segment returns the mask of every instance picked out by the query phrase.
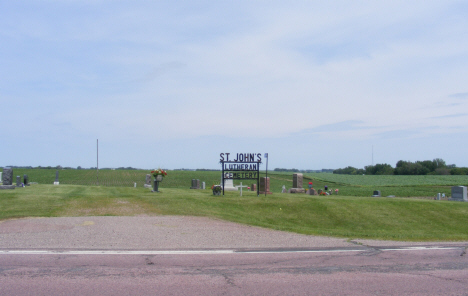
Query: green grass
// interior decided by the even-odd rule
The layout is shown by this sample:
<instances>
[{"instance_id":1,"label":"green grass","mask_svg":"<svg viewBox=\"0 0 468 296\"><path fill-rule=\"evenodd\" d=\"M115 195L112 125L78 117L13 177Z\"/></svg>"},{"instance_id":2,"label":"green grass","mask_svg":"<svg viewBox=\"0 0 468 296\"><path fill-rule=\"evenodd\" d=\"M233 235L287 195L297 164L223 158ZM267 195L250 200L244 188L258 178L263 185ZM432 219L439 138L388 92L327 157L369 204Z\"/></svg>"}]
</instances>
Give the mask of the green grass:
<instances>
[{"instance_id":1,"label":"green grass","mask_svg":"<svg viewBox=\"0 0 468 296\"><path fill-rule=\"evenodd\" d=\"M225 196L213 196L210 190L192 190L184 188L165 187L169 182L169 175L160 186L161 193L153 193L146 188L69 185L33 185L29 187L0 191L0 220L23 217L93 216L120 215L187 215L212 217L240 223L311 235L322 235L349 238L359 238L412 241L452 241L468 240L468 203L400 198L375 198L369 197L333 196L322 197L297 194L283 194L277 193L266 196L244 191L242 198L238 192L227 192ZM186 174L184 183L191 178L191 174Z\"/></svg>"}]
</instances>

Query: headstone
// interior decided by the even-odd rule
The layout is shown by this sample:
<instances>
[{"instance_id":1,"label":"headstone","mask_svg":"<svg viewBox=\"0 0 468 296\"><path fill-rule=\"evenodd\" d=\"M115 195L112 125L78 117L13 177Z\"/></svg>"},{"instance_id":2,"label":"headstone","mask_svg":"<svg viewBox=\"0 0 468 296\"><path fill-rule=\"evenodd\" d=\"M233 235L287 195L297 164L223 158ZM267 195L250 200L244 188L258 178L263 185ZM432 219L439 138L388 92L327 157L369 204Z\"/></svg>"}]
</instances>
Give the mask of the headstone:
<instances>
[{"instance_id":1,"label":"headstone","mask_svg":"<svg viewBox=\"0 0 468 296\"><path fill-rule=\"evenodd\" d=\"M436 200L441 200L441 193L438 193L437 196Z\"/></svg>"},{"instance_id":2,"label":"headstone","mask_svg":"<svg viewBox=\"0 0 468 296\"><path fill-rule=\"evenodd\" d=\"M205 190L206 188L206 183L204 182L202 182L202 185L201 189Z\"/></svg>"},{"instance_id":3,"label":"headstone","mask_svg":"<svg viewBox=\"0 0 468 296\"><path fill-rule=\"evenodd\" d=\"M318 195L320 195L323 191L324 190L320 189L318 191Z\"/></svg>"},{"instance_id":4,"label":"headstone","mask_svg":"<svg viewBox=\"0 0 468 296\"><path fill-rule=\"evenodd\" d=\"M381 197L381 192L379 190L375 190L377 191L374 191L372 197Z\"/></svg>"},{"instance_id":5,"label":"headstone","mask_svg":"<svg viewBox=\"0 0 468 296\"><path fill-rule=\"evenodd\" d=\"M29 178L28 175L25 174L23 177L24 182L24 186L30 186L29 182Z\"/></svg>"},{"instance_id":6,"label":"headstone","mask_svg":"<svg viewBox=\"0 0 468 296\"><path fill-rule=\"evenodd\" d=\"M2 176L3 185L13 185L13 169L8 167L7 167L3 169L3 178Z\"/></svg>"},{"instance_id":7,"label":"headstone","mask_svg":"<svg viewBox=\"0 0 468 296\"><path fill-rule=\"evenodd\" d=\"M224 182L224 191L237 191L237 189L238 188L234 187L233 183L233 179L225 179Z\"/></svg>"},{"instance_id":8,"label":"headstone","mask_svg":"<svg viewBox=\"0 0 468 296\"><path fill-rule=\"evenodd\" d=\"M251 187L251 191L257 191L257 184L252 184Z\"/></svg>"},{"instance_id":9,"label":"headstone","mask_svg":"<svg viewBox=\"0 0 468 296\"><path fill-rule=\"evenodd\" d=\"M21 177L20 176L16 176L16 187L22 187L21 181Z\"/></svg>"},{"instance_id":10,"label":"headstone","mask_svg":"<svg viewBox=\"0 0 468 296\"><path fill-rule=\"evenodd\" d=\"M0 182L3 182L2 176L2 172L0 172Z\"/></svg>"},{"instance_id":11,"label":"headstone","mask_svg":"<svg viewBox=\"0 0 468 296\"><path fill-rule=\"evenodd\" d=\"M292 188L288 190L288 193L306 193L306 190L303 188Z\"/></svg>"},{"instance_id":12,"label":"headstone","mask_svg":"<svg viewBox=\"0 0 468 296\"><path fill-rule=\"evenodd\" d=\"M467 193L467 187L465 186L453 186L451 189L451 198L448 200L453 201L461 201L468 202Z\"/></svg>"},{"instance_id":13,"label":"headstone","mask_svg":"<svg viewBox=\"0 0 468 296\"><path fill-rule=\"evenodd\" d=\"M294 174L293 175L293 188L302 188L303 186L303 174L301 173L296 173Z\"/></svg>"},{"instance_id":14,"label":"headstone","mask_svg":"<svg viewBox=\"0 0 468 296\"><path fill-rule=\"evenodd\" d=\"M13 172L12 168L6 167L4 167L2 177L2 184L4 184L0 186L0 189L15 189L16 187L16 186L12 184L13 180Z\"/></svg>"},{"instance_id":15,"label":"headstone","mask_svg":"<svg viewBox=\"0 0 468 296\"><path fill-rule=\"evenodd\" d=\"M306 194L313 195L318 195L317 191L313 188L309 188L311 189L307 190Z\"/></svg>"},{"instance_id":16,"label":"headstone","mask_svg":"<svg viewBox=\"0 0 468 296\"><path fill-rule=\"evenodd\" d=\"M286 187L284 184L282 187L282 193L287 193Z\"/></svg>"},{"instance_id":17,"label":"headstone","mask_svg":"<svg viewBox=\"0 0 468 296\"><path fill-rule=\"evenodd\" d=\"M59 185L59 172L57 169L56 173L55 182L54 180L54 185Z\"/></svg>"},{"instance_id":18,"label":"headstone","mask_svg":"<svg viewBox=\"0 0 468 296\"><path fill-rule=\"evenodd\" d=\"M192 179L192 187L191 185L190 189L200 189L200 183L199 179Z\"/></svg>"},{"instance_id":19,"label":"headstone","mask_svg":"<svg viewBox=\"0 0 468 296\"><path fill-rule=\"evenodd\" d=\"M151 186L152 181L151 174L146 174L144 187L147 188L152 188L152 184Z\"/></svg>"},{"instance_id":20,"label":"headstone","mask_svg":"<svg viewBox=\"0 0 468 296\"><path fill-rule=\"evenodd\" d=\"M270 178L268 177L264 177L260 178L260 189L259 187L260 192L258 193L263 194L272 194L272 192L270 190Z\"/></svg>"}]
</instances>

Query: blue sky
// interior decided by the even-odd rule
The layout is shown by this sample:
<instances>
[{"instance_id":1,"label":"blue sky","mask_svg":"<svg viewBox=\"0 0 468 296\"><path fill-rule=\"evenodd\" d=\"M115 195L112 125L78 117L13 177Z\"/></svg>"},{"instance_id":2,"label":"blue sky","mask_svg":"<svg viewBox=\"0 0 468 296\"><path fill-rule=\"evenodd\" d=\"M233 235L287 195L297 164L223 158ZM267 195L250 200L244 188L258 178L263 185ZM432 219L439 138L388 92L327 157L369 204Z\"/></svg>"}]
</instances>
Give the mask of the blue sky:
<instances>
[{"instance_id":1,"label":"blue sky","mask_svg":"<svg viewBox=\"0 0 468 296\"><path fill-rule=\"evenodd\" d=\"M96 140L99 139L99 167L176 168L219 168L219 153L269 153L269 167L308 169L339 168L350 165L361 168L372 163L388 163L394 166L399 159L412 161L442 158L449 164L468 165L468 1L130 1L104 1L45 0L41 1L0 1L0 139L0 166L12 165L96 167Z\"/></svg>"}]
</instances>

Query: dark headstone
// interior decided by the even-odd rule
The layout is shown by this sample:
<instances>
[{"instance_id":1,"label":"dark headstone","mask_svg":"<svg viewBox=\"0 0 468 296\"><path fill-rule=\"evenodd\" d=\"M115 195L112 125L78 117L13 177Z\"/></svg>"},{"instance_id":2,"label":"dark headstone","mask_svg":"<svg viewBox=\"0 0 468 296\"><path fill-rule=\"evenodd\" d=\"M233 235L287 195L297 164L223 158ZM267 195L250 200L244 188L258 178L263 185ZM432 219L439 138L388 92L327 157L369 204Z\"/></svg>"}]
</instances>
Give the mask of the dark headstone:
<instances>
[{"instance_id":1,"label":"dark headstone","mask_svg":"<svg viewBox=\"0 0 468 296\"><path fill-rule=\"evenodd\" d=\"M13 169L8 167L6 167L3 169L2 180L4 186L13 185Z\"/></svg>"},{"instance_id":2,"label":"dark headstone","mask_svg":"<svg viewBox=\"0 0 468 296\"><path fill-rule=\"evenodd\" d=\"M190 189L200 189L200 180L198 179L192 179L192 187L191 185Z\"/></svg>"},{"instance_id":3,"label":"dark headstone","mask_svg":"<svg viewBox=\"0 0 468 296\"><path fill-rule=\"evenodd\" d=\"M306 193L310 195L318 195L317 191L313 188L310 188Z\"/></svg>"},{"instance_id":4,"label":"dark headstone","mask_svg":"<svg viewBox=\"0 0 468 296\"><path fill-rule=\"evenodd\" d=\"M381 192L379 190L375 190L377 191L374 191L372 196L375 197L381 197Z\"/></svg>"},{"instance_id":5,"label":"dark headstone","mask_svg":"<svg viewBox=\"0 0 468 296\"><path fill-rule=\"evenodd\" d=\"M59 182L59 172L57 169L56 173L55 182Z\"/></svg>"},{"instance_id":6,"label":"dark headstone","mask_svg":"<svg viewBox=\"0 0 468 296\"><path fill-rule=\"evenodd\" d=\"M30 186L29 181L29 179L28 175L25 174L23 177L25 187L26 186Z\"/></svg>"}]
</instances>

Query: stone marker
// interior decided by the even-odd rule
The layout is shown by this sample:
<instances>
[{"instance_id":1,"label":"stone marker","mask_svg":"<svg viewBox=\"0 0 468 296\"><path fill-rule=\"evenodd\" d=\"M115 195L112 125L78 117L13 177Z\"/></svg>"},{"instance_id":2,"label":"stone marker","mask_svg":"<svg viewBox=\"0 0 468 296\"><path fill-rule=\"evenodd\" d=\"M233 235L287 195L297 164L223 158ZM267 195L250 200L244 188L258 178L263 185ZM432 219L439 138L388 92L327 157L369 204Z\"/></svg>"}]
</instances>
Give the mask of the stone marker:
<instances>
[{"instance_id":1,"label":"stone marker","mask_svg":"<svg viewBox=\"0 0 468 296\"><path fill-rule=\"evenodd\" d=\"M20 176L16 176L16 187L22 187L21 178Z\"/></svg>"},{"instance_id":2,"label":"stone marker","mask_svg":"<svg viewBox=\"0 0 468 296\"><path fill-rule=\"evenodd\" d=\"M313 188L309 188L311 189L307 190L306 194L313 195L318 195L317 191Z\"/></svg>"},{"instance_id":3,"label":"stone marker","mask_svg":"<svg viewBox=\"0 0 468 296\"><path fill-rule=\"evenodd\" d=\"M202 182L202 185L201 189L205 190L206 188L206 183L204 182Z\"/></svg>"},{"instance_id":4,"label":"stone marker","mask_svg":"<svg viewBox=\"0 0 468 296\"><path fill-rule=\"evenodd\" d=\"M14 189L17 187L12 183L13 181L13 172L12 168L6 167L5 166L3 170L2 179L3 185L0 186L0 189Z\"/></svg>"},{"instance_id":5,"label":"stone marker","mask_svg":"<svg viewBox=\"0 0 468 296\"><path fill-rule=\"evenodd\" d=\"M152 181L151 174L146 174L144 187L147 188L152 188L152 184L151 186Z\"/></svg>"},{"instance_id":6,"label":"stone marker","mask_svg":"<svg viewBox=\"0 0 468 296\"><path fill-rule=\"evenodd\" d=\"M200 183L199 179L192 179L192 187L191 185L190 189L200 189Z\"/></svg>"},{"instance_id":7,"label":"stone marker","mask_svg":"<svg viewBox=\"0 0 468 296\"><path fill-rule=\"evenodd\" d=\"M288 190L288 193L306 193L306 190L303 188L292 188Z\"/></svg>"},{"instance_id":8,"label":"stone marker","mask_svg":"<svg viewBox=\"0 0 468 296\"><path fill-rule=\"evenodd\" d=\"M235 187L234 187L233 183L233 179L225 179L224 182L224 191L236 191L239 190Z\"/></svg>"},{"instance_id":9,"label":"stone marker","mask_svg":"<svg viewBox=\"0 0 468 296\"><path fill-rule=\"evenodd\" d=\"M56 173L56 177L54 183L54 185L59 185L59 172L57 169Z\"/></svg>"},{"instance_id":10,"label":"stone marker","mask_svg":"<svg viewBox=\"0 0 468 296\"><path fill-rule=\"evenodd\" d=\"M320 189L318 191L318 195L320 195L323 191L324 190Z\"/></svg>"},{"instance_id":11,"label":"stone marker","mask_svg":"<svg viewBox=\"0 0 468 296\"><path fill-rule=\"evenodd\" d=\"M468 202L467 193L467 187L465 186L453 186L451 189L451 198L448 200L453 201L461 201Z\"/></svg>"},{"instance_id":12,"label":"stone marker","mask_svg":"<svg viewBox=\"0 0 468 296\"><path fill-rule=\"evenodd\" d=\"M259 187L260 192L258 193L263 194L272 194L272 192L270 190L270 178L268 177L264 177L260 178L260 189Z\"/></svg>"},{"instance_id":13,"label":"stone marker","mask_svg":"<svg viewBox=\"0 0 468 296\"><path fill-rule=\"evenodd\" d=\"M2 176L2 172L0 172L0 182L3 182Z\"/></svg>"},{"instance_id":14,"label":"stone marker","mask_svg":"<svg viewBox=\"0 0 468 296\"><path fill-rule=\"evenodd\" d=\"M293 175L293 188L302 188L303 186L303 174L301 173L296 173L294 174Z\"/></svg>"},{"instance_id":15,"label":"stone marker","mask_svg":"<svg viewBox=\"0 0 468 296\"><path fill-rule=\"evenodd\" d=\"M282 193L287 193L286 187L284 184L282 187Z\"/></svg>"},{"instance_id":16,"label":"stone marker","mask_svg":"<svg viewBox=\"0 0 468 296\"><path fill-rule=\"evenodd\" d=\"M6 167L3 171L3 177L2 182L3 180L3 185L13 185L13 170L12 168Z\"/></svg>"},{"instance_id":17,"label":"stone marker","mask_svg":"<svg viewBox=\"0 0 468 296\"><path fill-rule=\"evenodd\" d=\"M251 187L251 191L257 191L257 184L252 184Z\"/></svg>"},{"instance_id":18,"label":"stone marker","mask_svg":"<svg viewBox=\"0 0 468 296\"><path fill-rule=\"evenodd\" d=\"M23 177L24 182L24 186L30 186L29 182L29 178L28 175L25 174Z\"/></svg>"},{"instance_id":19,"label":"stone marker","mask_svg":"<svg viewBox=\"0 0 468 296\"><path fill-rule=\"evenodd\" d=\"M375 190L377 191L374 191L372 197L381 197L381 192L379 190Z\"/></svg>"}]
</instances>

